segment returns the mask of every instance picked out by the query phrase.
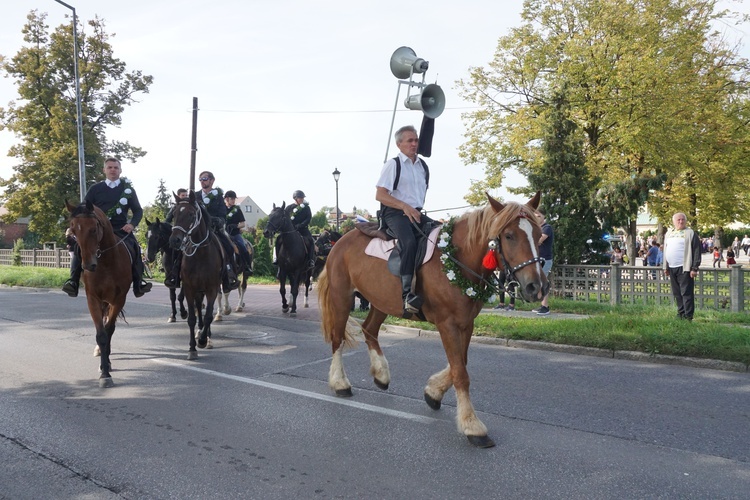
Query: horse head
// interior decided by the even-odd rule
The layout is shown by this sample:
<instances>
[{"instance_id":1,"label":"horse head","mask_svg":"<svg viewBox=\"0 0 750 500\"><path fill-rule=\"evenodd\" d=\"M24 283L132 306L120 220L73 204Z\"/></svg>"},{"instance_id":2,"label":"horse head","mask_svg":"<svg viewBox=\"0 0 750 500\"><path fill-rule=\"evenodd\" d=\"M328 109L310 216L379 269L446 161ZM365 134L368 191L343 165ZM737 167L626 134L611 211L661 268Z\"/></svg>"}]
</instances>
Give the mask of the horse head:
<instances>
[{"instance_id":1,"label":"horse head","mask_svg":"<svg viewBox=\"0 0 750 500\"><path fill-rule=\"evenodd\" d=\"M172 225L168 223L160 221L158 216L155 221L151 223L146 217L145 219L147 226L147 258L148 262L154 262L157 252L166 250L169 245L169 240L172 230Z\"/></svg>"},{"instance_id":2,"label":"horse head","mask_svg":"<svg viewBox=\"0 0 750 500\"><path fill-rule=\"evenodd\" d=\"M81 254L82 267L87 270L92 272L96 270L99 258L103 252L100 247L105 234L105 229L109 228L109 234L112 234L111 224L108 219L100 209L94 206L92 202L88 200L78 205L72 205L66 200L66 208L71 213L70 222L70 228L77 241Z\"/></svg>"},{"instance_id":3,"label":"horse head","mask_svg":"<svg viewBox=\"0 0 750 500\"><path fill-rule=\"evenodd\" d=\"M538 242L541 236L541 227L536 215L541 193L537 192L525 205L513 202L503 204L493 198L488 193L487 223L483 225L485 229L485 238L491 251L495 253L498 269L506 275L506 283L518 283L520 292L525 300L540 300L547 294L550 285L542 269L545 260L539 257Z\"/></svg>"},{"instance_id":4,"label":"horse head","mask_svg":"<svg viewBox=\"0 0 750 500\"><path fill-rule=\"evenodd\" d=\"M169 241L169 245L176 250L181 250L187 255L193 255L197 249L208 241L211 235L211 231L209 225L209 218L205 209L197 203L195 193L191 190L188 199L182 199L176 198L176 202L175 209L173 213L173 224Z\"/></svg>"},{"instance_id":5,"label":"horse head","mask_svg":"<svg viewBox=\"0 0 750 500\"><path fill-rule=\"evenodd\" d=\"M278 232L284 228L285 224L290 221L285 210L286 206L284 201L281 206L278 208L274 202L273 207L268 217L268 222L263 233L264 237L271 238Z\"/></svg>"}]
</instances>

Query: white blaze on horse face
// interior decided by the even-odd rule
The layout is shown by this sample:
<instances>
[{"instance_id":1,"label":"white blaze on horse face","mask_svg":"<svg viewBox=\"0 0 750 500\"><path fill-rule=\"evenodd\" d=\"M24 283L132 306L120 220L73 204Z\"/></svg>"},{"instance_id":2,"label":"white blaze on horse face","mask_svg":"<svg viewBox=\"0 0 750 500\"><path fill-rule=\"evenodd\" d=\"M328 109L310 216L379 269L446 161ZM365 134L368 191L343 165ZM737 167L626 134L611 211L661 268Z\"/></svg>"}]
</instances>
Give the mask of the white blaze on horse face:
<instances>
[{"instance_id":1,"label":"white blaze on horse face","mask_svg":"<svg viewBox=\"0 0 750 500\"><path fill-rule=\"evenodd\" d=\"M528 239L531 251L534 259L538 258L537 246L536 245L533 238L533 228L531 223L525 218L521 218L519 222L519 228L523 230L526 234ZM536 261L537 271L539 273L543 272L542 271L541 265Z\"/></svg>"}]
</instances>

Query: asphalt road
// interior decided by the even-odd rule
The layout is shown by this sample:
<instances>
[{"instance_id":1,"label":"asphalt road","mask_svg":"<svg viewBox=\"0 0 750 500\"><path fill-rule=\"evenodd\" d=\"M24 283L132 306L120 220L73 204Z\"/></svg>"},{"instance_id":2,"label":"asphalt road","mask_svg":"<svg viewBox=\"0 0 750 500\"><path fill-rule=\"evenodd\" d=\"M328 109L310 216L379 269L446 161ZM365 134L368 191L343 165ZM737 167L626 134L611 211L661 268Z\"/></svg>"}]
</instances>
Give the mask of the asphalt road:
<instances>
[{"instance_id":1,"label":"asphalt road","mask_svg":"<svg viewBox=\"0 0 750 500\"><path fill-rule=\"evenodd\" d=\"M321 338L315 299L293 319L283 316L275 287L250 286L246 312L232 314L213 327L213 350L200 350L198 361L187 361L188 328L184 321L167 325L166 290L159 285L149 295L126 303L126 323L120 320L113 342L113 389L98 388L98 359L92 357L94 333L83 296L72 300L59 291L0 289L0 499L200 498L432 498L747 498L750 490L750 374L737 373L475 344L468 351L473 404L498 446L485 450L473 448L455 429L455 394L449 390L442 409L434 412L423 401L422 390L429 376L447 363L439 339L406 334L384 334L382 343L394 377L388 391L377 390L369 374L369 360L363 343L345 356L345 365L356 395L349 399L334 398L327 384L330 350Z\"/></svg>"}]
</instances>

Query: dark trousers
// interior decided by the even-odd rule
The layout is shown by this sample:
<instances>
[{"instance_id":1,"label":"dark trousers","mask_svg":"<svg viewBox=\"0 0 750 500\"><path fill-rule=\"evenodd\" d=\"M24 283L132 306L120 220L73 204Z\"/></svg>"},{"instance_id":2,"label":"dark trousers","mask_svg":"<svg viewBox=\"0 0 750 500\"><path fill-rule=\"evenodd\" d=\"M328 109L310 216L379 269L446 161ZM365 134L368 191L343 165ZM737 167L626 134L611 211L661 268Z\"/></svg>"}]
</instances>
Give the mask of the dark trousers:
<instances>
[{"instance_id":1,"label":"dark trousers","mask_svg":"<svg viewBox=\"0 0 750 500\"><path fill-rule=\"evenodd\" d=\"M239 253L242 257L245 266L250 266L251 262L250 261L250 256L246 246L244 238L239 233L235 235L230 235L230 237L233 241L237 247Z\"/></svg>"},{"instance_id":2,"label":"dark trousers","mask_svg":"<svg viewBox=\"0 0 750 500\"><path fill-rule=\"evenodd\" d=\"M417 248L417 244L416 229L405 215L403 211L389 207L385 207L382 217L386 225L395 235L398 241L399 252L401 257L400 272L400 276L413 276L415 269L415 259Z\"/></svg>"},{"instance_id":3,"label":"dark trousers","mask_svg":"<svg viewBox=\"0 0 750 500\"><path fill-rule=\"evenodd\" d=\"M677 304L677 312L680 317L688 319L692 319L694 314L694 279L689 272L683 272L683 266L676 268L668 268L672 292Z\"/></svg>"}]
</instances>

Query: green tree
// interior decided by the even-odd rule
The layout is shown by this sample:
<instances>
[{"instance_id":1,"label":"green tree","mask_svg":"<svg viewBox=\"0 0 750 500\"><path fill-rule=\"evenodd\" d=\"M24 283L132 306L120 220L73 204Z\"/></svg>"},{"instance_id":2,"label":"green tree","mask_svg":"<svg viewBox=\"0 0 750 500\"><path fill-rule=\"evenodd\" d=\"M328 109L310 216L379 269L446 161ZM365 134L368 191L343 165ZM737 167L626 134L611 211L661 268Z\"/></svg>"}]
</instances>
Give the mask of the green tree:
<instances>
[{"instance_id":1,"label":"green tree","mask_svg":"<svg viewBox=\"0 0 750 500\"><path fill-rule=\"evenodd\" d=\"M311 219L310 225L311 227L324 228L327 223L327 212L324 207L322 208L314 214Z\"/></svg>"},{"instance_id":2,"label":"green tree","mask_svg":"<svg viewBox=\"0 0 750 500\"><path fill-rule=\"evenodd\" d=\"M160 178L157 194L153 206L156 211L158 211L160 220L164 220L169 210L174 202L174 197L166 188L164 180Z\"/></svg>"},{"instance_id":3,"label":"green tree","mask_svg":"<svg viewBox=\"0 0 750 500\"><path fill-rule=\"evenodd\" d=\"M3 57L0 68L5 75L14 79L17 85L19 99L0 109L0 126L14 133L21 143L10 148L8 155L17 159L13 175L7 179L0 179L0 186L5 188L3 196L8 213L5 220L14 220L19 217L31 216L29 228L40 235L43 241L53 240L62 241L64 219L67 215L63 200L79 200L79 188L75 89L72 26L68 23L59 26L49 35L45 13L30 12L23 30L25 45L11 58ZM137 94L146 93L153 80L139 71L127 72L125 64L114 56L103 21L97 18L88 22L88 33L79 25L79 65L86 177L89 181L103 178L102 167L104 158L111 155L134 161L146 153L126 142L108 141L106 135L107 126L121 126L124 108L132 104Z\"/></svg>"},{"instance_id":4,"label":"green tree","mask_svg":"<svg viewBox=\"0 0 750 500\"><path fill-rule=\"evenodd\" d=\"M547 114L547 122L543 130L541 149L544 159L539 168L529 172L528 180L532 192L542 191L542 206L546 209L547 219L555 231L553 258L556 263L578 264L582 262L599 264L606 245L602 238L604 232L591 204L590 192L597 179L589 179L584 163L583 142L576 125L569 117L569 107L562 90L552 98L552 105Z\"/></svg>"},{"instance_id":5,"label":"green tree","mask_svg":"<svg viewBox=\"0 0 750 500\"><path fill-rule=\"evenodd\" d=\"M711 26L732 17L728 11L717 11L714 0L549 0L525 0L522 14L523 24L499 40L494 60L485 68L473 68L468 79L458 83L465 98L478 104L480 109L463 115L468 125L467 140L459 152L466 163L485 163L485 179L473 185L468 200L476 204L484 190L500 186L506 169L514 167L527 176L547 161L540 140L555 90L565 88L571 117L584 141L584 163L590 179L599 179L599 187L639 178L667 177L663 195L652 203L660 219L676 206L695 216L708 209L718 193L733 201L746 185L749 174L740 151L747 150L747 127L738 128L737 109L747 107L748 64ZM699 181L711 176L716 152L722 150L721 164L744 181L714 185L712 194ZM733 215L716 203L713 211L720 220L732 220ZM637 217L637 210L629 215L632 220Z\"/></svg>"}]
</instances>

